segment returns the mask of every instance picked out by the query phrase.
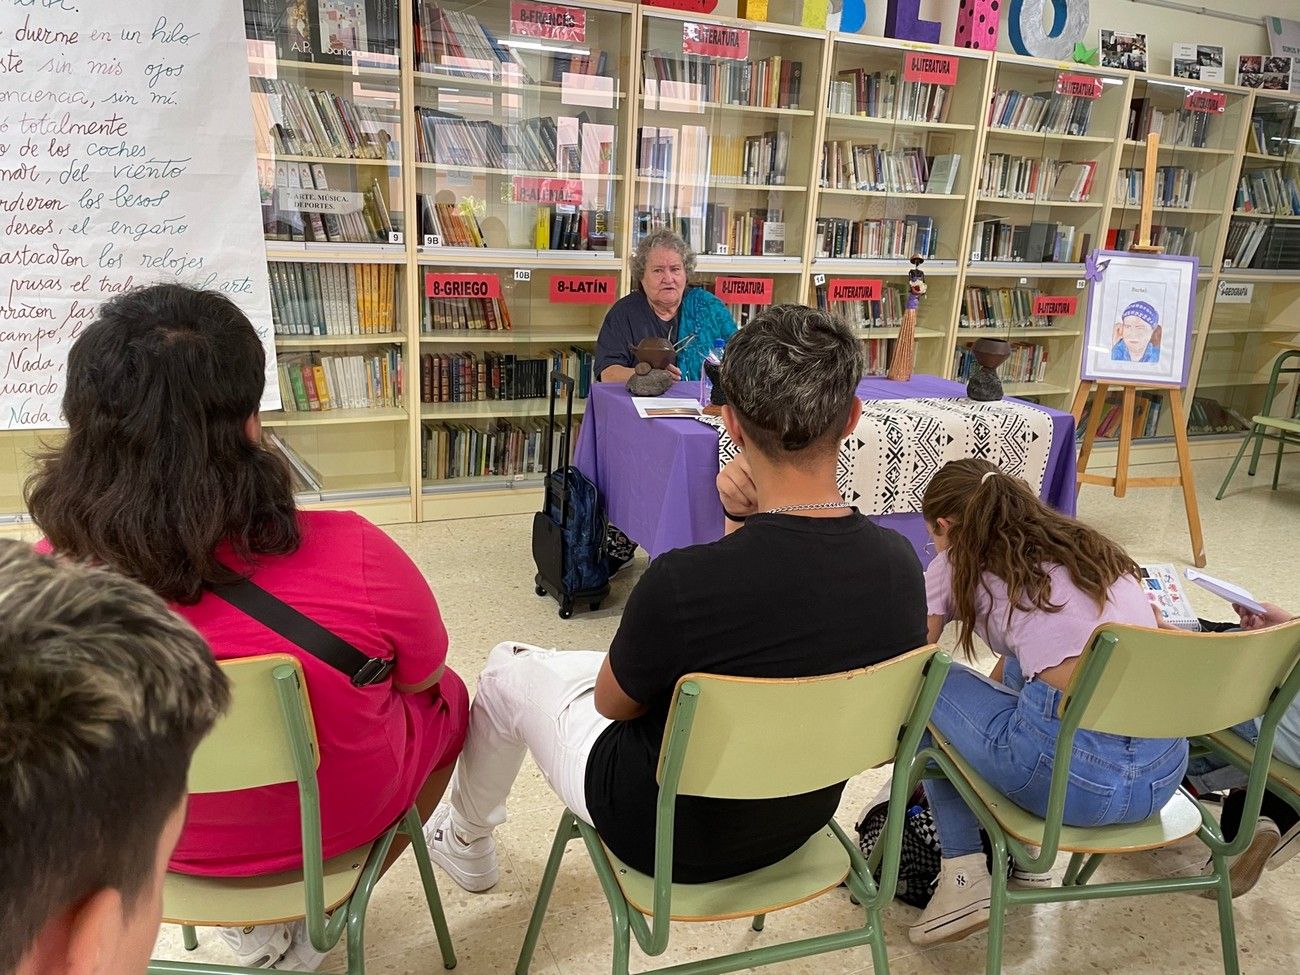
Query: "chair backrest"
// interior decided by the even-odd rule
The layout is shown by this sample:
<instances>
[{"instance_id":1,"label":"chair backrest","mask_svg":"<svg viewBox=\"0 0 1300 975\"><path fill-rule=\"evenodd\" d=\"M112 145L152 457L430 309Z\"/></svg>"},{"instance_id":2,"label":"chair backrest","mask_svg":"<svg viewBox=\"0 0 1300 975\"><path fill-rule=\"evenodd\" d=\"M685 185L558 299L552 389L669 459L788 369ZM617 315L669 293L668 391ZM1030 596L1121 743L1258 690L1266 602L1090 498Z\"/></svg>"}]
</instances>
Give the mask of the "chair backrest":
<instances>
[{"instance_id":1,"label":"chair backrest","mask_svg":"<svg viewBox=\"0 0 1300 975\"><path fill-rule=\"evenodd\" d=\"M1271 415L1278 415L1273 413L1274 401L1277 393L1280 377L1284 375L1300 374L1300 348L1282 352L1275 361L1265 402L1265 412ZM1293 401L1291 417L1300 419L1300 396L1296 396Z\"/></svg>"},{"instance_id":2,"label":"chair backrest","mask_svg":"<svg viewBox=\"0 0 1300 975\"><path fill-rule=\"evenodd\" d=\"M937 650L931 645L864 669L817 677L780 679L764 679L688 674L679 681L665 731L659 769L661 783L674 732L684 708L693 710L677 794L735 799L760 799L801 794L842 782L867 769L892 760L923 683L926 667Z\"/></svg>"},{"instance_id":3,"label":"chair backrest","mask_svg":"<svg viewBox=\"0 0 1300 975\"><path fill-rule=\"evenodd\" d=\"M1091 730L1135 737L1176 738L1212 733L1263 714L1300 659L1300 621L1262 630L1207 634L1124 625L1100 626L1080 659L1061 705L1062 718L1069 714L1073 702L1084 703L1077 726Z\"/></svg>"},{"instance_id":4,"label":"chair backrest","mask_svg":"<svg viewBox=\"0 0 1300 975\"><path fill-rule=\"evenodd\" d=\"M197 748L190 768L189 789L194 793L231 791L297 781L290 724L286 708L301 707L299 714L315 765L320 761L313 718L300 661L285 653L221 661L219 665L231 683L231 707Z\"/></svg>"}]
</instances>

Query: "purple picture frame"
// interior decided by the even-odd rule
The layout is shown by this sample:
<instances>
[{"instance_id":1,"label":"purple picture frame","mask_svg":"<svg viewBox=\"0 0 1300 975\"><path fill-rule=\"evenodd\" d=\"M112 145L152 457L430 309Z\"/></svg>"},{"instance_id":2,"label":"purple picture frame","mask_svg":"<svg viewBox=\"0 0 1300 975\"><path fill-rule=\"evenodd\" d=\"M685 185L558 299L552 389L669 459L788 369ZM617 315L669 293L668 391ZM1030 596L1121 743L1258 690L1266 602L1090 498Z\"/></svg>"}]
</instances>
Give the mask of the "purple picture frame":
<instances>
[{"instance_id":1,"label":"purple picture frame","mask_svg":"<svg viewBox=\"0 0 1300 975\"><path fill-rule=\"evenodd\" d=\"M1081 380L1087 381L1156 387L1185 388L1189 379L1199 266L1198 257L1137 253L1126 251L1098 250L1087 256L1084 267L1088 290L1080 369ZM1114 326L1114 312L1107 313L1108 284L1137 293L1144 287L1165 288L1171 273L1187 280L1186 291L1164 296L1157 309L1157 323L1167 321L1171 304L1176 317L1180 302L1185 298L1186 311L1182 319L1183 334L1180 343L1176 337L1171 349L1175 355L1181 350L1181 368L1165 375L1141 368L1153 364L1145 359L1114 359L1100 354L1102 350L1120 346L1103 330ZM1121 279L1116 275L1106 276L1114 268L1117 272L1126 269L1139 275ZM1139 267L1149 262L1151 266L1149 279L1143 280ZM1166 344L1163 339L1153 362L1157 362ZM1099 334L1108 336L1100 345L1097 340Z\"/></svg>"}]
</instances>

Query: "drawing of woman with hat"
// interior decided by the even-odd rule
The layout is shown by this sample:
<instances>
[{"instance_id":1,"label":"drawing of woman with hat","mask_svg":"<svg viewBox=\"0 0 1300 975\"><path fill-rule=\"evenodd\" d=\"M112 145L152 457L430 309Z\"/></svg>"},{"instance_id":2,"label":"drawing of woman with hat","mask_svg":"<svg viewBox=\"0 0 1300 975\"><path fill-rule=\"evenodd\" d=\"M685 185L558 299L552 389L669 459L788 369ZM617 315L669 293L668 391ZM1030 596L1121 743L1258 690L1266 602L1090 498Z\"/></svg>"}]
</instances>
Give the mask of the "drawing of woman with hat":
<instances>
[{"instance_id":1,"label":"drawing of woman with hat","mask_svg":"<svg viewBox=\"0 0 1300 975\"><path fill-rule=\"evenodd\" d=\"M1145 301L1136 300L1126 306L1114 331L1115 342L1111 350L1111 360L1125 362L1156 363L1160 361L1162 327L1159 322L1159 314L1153 305Z\"/></svg>"}]
</instances>

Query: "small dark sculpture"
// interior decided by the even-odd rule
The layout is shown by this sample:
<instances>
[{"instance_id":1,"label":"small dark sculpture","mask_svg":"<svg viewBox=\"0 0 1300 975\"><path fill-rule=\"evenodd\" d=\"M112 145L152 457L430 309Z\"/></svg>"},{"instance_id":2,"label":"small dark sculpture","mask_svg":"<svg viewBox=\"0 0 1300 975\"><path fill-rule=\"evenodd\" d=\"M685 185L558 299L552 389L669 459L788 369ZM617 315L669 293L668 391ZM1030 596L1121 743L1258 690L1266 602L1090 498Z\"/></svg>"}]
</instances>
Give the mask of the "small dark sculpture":
<instances>
[{"instance_id":1,"label":"small dark sculpture","mask_svg":"<svg viewBox=\"0 0 1300 975\"><path fill-rule=\"evenodd\" d=\"M973 344L972 349L978 368L973 371L968 381L967 390L968 398L975 401L985 402L1000 401L1004 395L1002 383L995 370L1009 357L1011 350L1009 343L1003 339L981 338Z\"/></svg>"},{"instance_id":2,"label":"small dark sculpture","mask_svg":"<svg viewBox=\"0 0 1300 975\"><path fill-rule=\"evenodd\" d=\"M907 381L911 378L915 361L915 334L917 314L920 301L928 290L924 273L919 266L925 261L922 255L914 254L910 260L914 267L908 272L909 282L904 314L889 366L887 379L898 381Z\"/></svg>"},{"instance_id":3,"label":"small dark sculpture","mask_svg":"<svg viewBox=\"0 0 1300 975\"><path fill-rule=\"evenodd\" d=\"M672 343L668 339L660 337L648 337L643 339L636 345L629 348L639 363L647 363L653 370L666 370L675 358L676 351Z\"/></svg>"},{"instance_id":4,"label":"small dark sculpture","mask_svg":"<svg viewBox=\"0 0 1300 975\"><path fill-rule=\"evenodd\" d=\"M652 368L648 362L640 361L634 368L634 372L624 385L633 396L657 396L661 395L674 385L676 381L671 374L665 369Z\"/></svg>"}]
</instances>

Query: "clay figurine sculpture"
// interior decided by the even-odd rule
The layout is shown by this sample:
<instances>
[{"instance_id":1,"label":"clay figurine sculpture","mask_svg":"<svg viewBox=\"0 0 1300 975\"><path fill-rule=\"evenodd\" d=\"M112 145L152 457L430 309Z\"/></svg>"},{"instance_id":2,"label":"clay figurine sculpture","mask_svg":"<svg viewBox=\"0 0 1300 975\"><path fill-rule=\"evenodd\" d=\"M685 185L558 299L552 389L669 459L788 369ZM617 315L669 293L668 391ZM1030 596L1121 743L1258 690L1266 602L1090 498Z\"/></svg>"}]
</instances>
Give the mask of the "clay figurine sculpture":
<instances>
[{"instance_id":1,"label":"clay figurine sculpture","mask_svg":"<svg viewBox=\"0 0 1300 975\"><path fill-rule=\"evenodd\" d=\"M1003 339L981 338L972 345L972 352L978 365L969 378L967 388L967 397L973 401L988 402L1001 400L1004 394L1002 383L996 372L997 368L1009 357L1011 350L1009 343Z\"/></svg>"},{"instance_id":2,"label":"clay figurine sculpture","mask_svg":"<svg viewBox=\"0 0 1300 975\"><path fill-rule=\"evenodd\" d=\"M632 375L624 385L633 396L660 396L673 386L676 380L667 368L675 361L676 353L696 338L693 333L675 345L663 337L646 337L630 349L637 361Z\"/></svg>"},{"instance_id":3,"label":"clay figurine sculpture","mask_svg":"<svg viewBox=\"0 0 1300 975\"><path fill-rule=\"evenodd\" d=\"M906 381L911 378L915 361L915 335L917 312L920 300L927 290L925 275L920 266L924 261L924 256L915 253L910 260L913 266L908 275L909 280L905 311L888 372L888 379L898 381Z\"/></svg>"}]
</instances>

